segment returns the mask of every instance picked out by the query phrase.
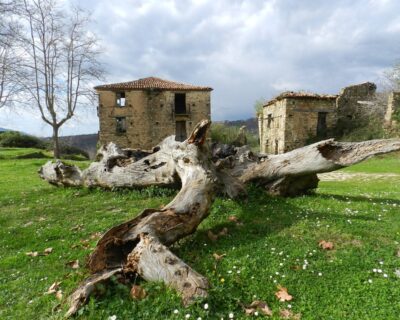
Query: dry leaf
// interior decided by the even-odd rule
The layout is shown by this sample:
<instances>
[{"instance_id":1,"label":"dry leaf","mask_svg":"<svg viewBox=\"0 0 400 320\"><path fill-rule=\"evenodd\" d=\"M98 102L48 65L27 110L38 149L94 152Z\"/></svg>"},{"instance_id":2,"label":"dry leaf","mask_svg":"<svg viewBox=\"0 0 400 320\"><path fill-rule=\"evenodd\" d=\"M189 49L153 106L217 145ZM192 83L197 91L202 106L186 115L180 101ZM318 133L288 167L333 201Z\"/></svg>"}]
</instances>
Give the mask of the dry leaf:
<instances>
[{"instance_id":1,"label":"dry leaf","mask_svg":"<svg viewBox=\"0 0 400 320\"><path fill-rule=\"evenodd\" d=\"M233 216L229 216L228 219L229 221L234 222L238 222L239 221L237 217L232 215Z\"/></svg>"},{"instance_id":2,"label":"dry leaf","mask_svg":"<svg viewBox=\"0 0 400 320\"><path fill-rule=\"evenodd\" d=\"M279 285L277 288L278 288L278 290L275 294L277 298L278 298L280 302L291 301L293 297L288 293L288 289Z\"/></svg>"},{"instance_id":3,"label":"dry leaf","mask_svg":"<svg viewBox=\"0 0 400 320\"><path fill-rule=\"evenodd\" d=\"M133 285L130 292L132 298L134 299L141 300L145 298L147 294L146 292L141 286L137 285Z\"/></svg>"},{"instance_id":4,"label":"dry leaf","mask_svg":"<svg viewBox=\"0 0 400 320\"><path fill-rule=\"evenodd\" d=\"M219 233L218 236L224 236L228 234L228 230L225 226Z\"/></svg>"},{"instance_id":5,"label":"dry leaf","mask_svg":"<svg viewBox=\"0 0 400 320\"><path fill-rule=\"evenodd\" d=\"M294 265L290 267L290 269L298 271L299 270L301 270L301 266L299 265Z\"/></svg>"},{"instance_id":6,"label":"dry leaf","mask_svg":"<svg viewBox=\"0 0 400 320\"><path fill-rule=\"evenodd\" d=\"M29 256L34 257L38 256L38 252L27 252L26 255Z\"/></svg>"},{"instance_id":7,"label":"dry leaf","mask_svg":"<svg viewBox=\"0 0 400 320\"><path fill-rule=\"evenodd\" d=\"M67 265L73 269L78 269L79 267L79 260L73 260L66 263L66 265Z\"/></svg>"},{"instance_id":8,"label":"dry leaf","mask_svg":"<svg viewBox=\"0 0 400 320\"><path fill-rule=\"evenodd\" d=\"M301 314L295 314L291 311L287 309L283 309L285 310L280 310L280 312L279 314L281 318L285 319L300 320L301 316Z\"/></svg>"},{"instance_id":9,"label":"dry leaf","mask_svg":"<svg viewBox=\"0 0 400 320\"><path fill-rule=\"evenodd\" d=\"M267 316L272 316L273 313L272 312L268 305L265 302L257 300L255 301L253 301L249 306L245 307L245 314L248 315L252 315L256 312L254 311L259 311L263 314Z\"/></svg>"},{"instance_id":10,"label":"dry leaf","mask_svg":"<svg viewBox=\"0 0 400 320\"><path fill-rule=\"evenodd\" d=\"M400 257L400 249L399 248L396 255L398 256L396 257Z\"/></svg>"},{"instance_id":11,"label":"dry leaf","mask_svg":"<svg viewBox=\"0 0 400 320\"><path fill-rule=\"evenodd\" d=\"M47 292L44 294L51 294L56 293L58 289L61 282L54 282L49 288Z\"/></svg>"},{"instance_id":12,"label":"dry leaf","mask_svg":"<svg viewBox=\"0 0 400 320\"><path fill-rule=\"evenodd\" d=\"M55 295L55 296L60 302L62 299L63 295L61 290L58 290Z\"/></svg>"},{"instance_id":13,"label":"dry leaf","mask_svg":"<svg viewBox=\"0 0 400 320\"><path fill-rule=\"evenodd\" d=\"M49 247L51 248L47 248L44 250L44 254L46 255L50 254L53 250L53 248Z\"/></svg>"},{"instance_id":14,"label":"dry leaf","mask_svg":"<svg viewBox=\"0 0 400 320\"><path fill-rule=\"evenodd\" d=\"M23 227L27 227L33 224L33 222L31 221L28 222L23 225Z\"/></svg>"},{"instance_id":15,"label":"dry leaf","mask_svg":"<svg viewBox=\"0 0 400 320\"><path fill-rule=\"evenodd\" d=\"M239 219L235 216L231 215L233 216L229 216L228 219L229 221L237 223L235 224L239 226L243 225L243 223L239 221Z\"/></svg>"},{"instance_id":16,"label":"dry leaf","mask_svg":"<svg viewBox=\"0 0 400 320\"><path fill-rule=\"evenodd\" d=\"M75 226L70 229L72 231L78 231L82 229L83 228L83 224L79 224Z\"/></svg>"},{"instance_id":17,"label":"dry leaf","mask_svg":"<svg viewBox=\"0 0 400 320\"><path fill-rule=\"evenodd\" d=\"M331 250L335 247L334 246L333 242L325 241L326 240L322 240L318 243L319 247L320 247L324 250Z\"/></svg>"},{"instance_id":18,"label":"dry leaf","mask_svg":"<svg viewBox=\"0 0 400 320\"><path fill-rule=\"evenodd\" d=\"M213 256L217 262L218 261L220 260L225 256L227 255L225 254L218 255L217 253L213 253Z\"/></svg>"},{"instance_id":19,"label":"dry leaf","mask_svg":"<svg viewBox=\"0 0 400 320\"><path fill-rule=\"evenodd\" d=\"M214 242L218 239L218 235L215 235L210 229L207 234L208 238L212 241Z\"/></svg>"},{"instance_id":20,"label":"dry leaf","mask_svg":"<svg viewBox=\"0 0 400 320\"><path fill-rule=\"evenodd\" d=\"M102 233L100 232L96 232L94 233L90 236L90 237L91 240L95 240L100 238L102 235Z\"/></svg>"}]
</instances>

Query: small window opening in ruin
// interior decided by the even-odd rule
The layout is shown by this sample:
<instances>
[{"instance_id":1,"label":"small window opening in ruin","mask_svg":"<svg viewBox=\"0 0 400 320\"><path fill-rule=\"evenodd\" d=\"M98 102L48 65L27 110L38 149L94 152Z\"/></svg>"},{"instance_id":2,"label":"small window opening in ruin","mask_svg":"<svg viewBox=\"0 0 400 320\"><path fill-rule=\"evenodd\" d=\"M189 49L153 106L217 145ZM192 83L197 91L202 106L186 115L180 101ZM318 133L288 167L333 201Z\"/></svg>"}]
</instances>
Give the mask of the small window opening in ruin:
<instances>
[{"instance_id":1,"label":"small window opening in ruin","mask_svg":"<svg viewBox=\"0 0 400 320\"><path fill-rule=\"evenodd\" d=\"M117 134L121 134L126 133L126 118L124 117L116 117L116 132Z\"/></svg>"},{"instance_id":2,"label":"small window opening in ruin","mask_svg":"<svg viewBox=\"0 0 400 320\"><path fill-rule=\"evenodd\" d=\"M176 133L175 140L178 141L185 141L187 138L186 126L186 122L184 121L176 121Z\"/></svg>"},{"instance_id":3,"label":"small window opening in ruin","mask_svg":"<svg viewBox=\"0 0 400 320\"><path fill-rule=\"evenodd\" d=\"M165 104L160 104L161 109L164 105Z\"/></svg>"},{"instance_id":4,"label":"small window opening in ruin","mask_svg":"<svg viewBox=\"0 0 400 320\"><path fill-rule=\"evenodd\" d=\"M327 136L327 123L326 125L327 112L318 112L317 129L317 133L316 131L317 137L324 138Z\"/></svg>"},{"instance_id":5,"label":"small window opening in ruin","mask_svg":"<svg viewBox=\"0 0 400 320\"><path fill-rule=\"evenodd\" d=\"M184 93L176 93L175 96L175 114L186 114L186 94Z\"/></svg>"},{"instance_id":6,"label":"small window opening in ruin","mask_svg":"<svg viewBox=\"0 0 400 320\"><path fill-rule=\"evenodd\" d=\"M353 116L351 115L347 115L347 118L350 120L354 119L353 118Z\"/></svg>"},{"instance_id":7,"label":"small window opening in ruin","mask_svg":"<svg viewBox=\"0 0 400 320\"><path fill-rule=\"evenodd\" d=\"M275 139L275 148L274 153L277 154L278 154L278 141L279 140Z\"/></svg>"},{"instance_id":8,"label":"small window opening in ruin","mask_svg":"<svg viewBox=\"0 0 400 320\"><path fill-rule=\"evenodd\" d=\"M267 121L267 128L271 128L271 124L273 119L272 118L272 114L268 114Z\"/></svg>"},{"instance_id":9,"label":"small window opening in ruin","mask_svg":"<svg viewBox=\"0 0 400 320\"><path fill-rule=\"evenodd\" d=\"M268 149L269 145L269 139L266 139L265 145Z\"/></svg>"},{"instance_id":10,"label":"small window opening in ruin","mask_svg":"<svg viewBox=\"0 0 400 320\"><path fill-rule=\"evenodd\" d=\"M116 95L116 103L118 107L125 107L125 103L126 101L125 96L125 92L117 92Z\"/></svg>"}]
</instances>

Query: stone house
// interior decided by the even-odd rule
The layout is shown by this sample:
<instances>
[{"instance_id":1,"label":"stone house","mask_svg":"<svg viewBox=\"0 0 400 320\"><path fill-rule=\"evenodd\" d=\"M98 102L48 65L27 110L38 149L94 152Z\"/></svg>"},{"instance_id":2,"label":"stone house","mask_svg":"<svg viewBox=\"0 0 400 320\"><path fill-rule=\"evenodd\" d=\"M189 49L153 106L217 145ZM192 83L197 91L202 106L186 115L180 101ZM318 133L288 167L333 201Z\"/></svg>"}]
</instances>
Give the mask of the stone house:
<instances>
[{"instance_id":1,"label":"stone house","mask_svg":"<svg viewBox=\"0 0 400 320\"><path fill-rule=\"evenodd\" d=\"M263 106L263 113L259 117L260 148L262 153L276 154L285 152L305 145L308 140L316 136L323 138L327 137L334 126L336 122L336 115L335 111L336 105L336 96L294 92L284 92Z\"/></svg>"},{"instance_id":2,"label":"stone house","mask_svg":"<svg viewBox=\"0 0 400 320\"><path fill-rule=\"evenodd\" d=\"M175 135L177 141L183 141L201 119L210 119L210 94L213 88L175 82L154 77L149 77L133 81L95 86L99 99L98 114L100 122L99 141L102 145L113 141L122 147L142 149L148 150L157 145L161 140L170 135Z\"/></svg>"},{"instance_id":3,"label":"stone house","mask_svg":"<svg viewBox=\"0 0 400 320\"><path fill-rule=\"evenodd\" d=\"M367 111L374 107L374 100L376 88L375 84L367 82L366 83L350 86L342 89L339 95L324 95L312 93L296 92L284 92L265 104L262 111L258 116L259 124L260 150L263 153L275 154L282 153L304 146L311 142L320 140L332 137L338 134L342 134L354 127Z\"/></svg>"}]
</instances>

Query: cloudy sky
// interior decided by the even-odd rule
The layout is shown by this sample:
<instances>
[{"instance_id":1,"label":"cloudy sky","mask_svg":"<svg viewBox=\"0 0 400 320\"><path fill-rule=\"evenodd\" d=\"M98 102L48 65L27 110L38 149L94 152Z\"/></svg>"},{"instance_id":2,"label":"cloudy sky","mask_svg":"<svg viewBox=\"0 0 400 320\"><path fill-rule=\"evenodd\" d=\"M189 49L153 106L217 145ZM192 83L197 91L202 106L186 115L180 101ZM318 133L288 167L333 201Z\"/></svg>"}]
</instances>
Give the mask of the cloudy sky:
<instances>
[{"instance_id":1,"label":"cloudy sky","mask_svg":"<svg viewBox=\"0 0 400 320\"><path fill-rule=\"evenodd\" d=\"M254 116L254 102L261 97L268 99L285 90L304 90L322 93L337 93L343 86L368 81L379 82L383 71L400 59L400 0L392 0L191 0L81 0L79 4L93 12L92 30L101 40L104 51L102 59L107 70L106 83L127 81L150 76L155 76L172 80L213 87L212 98L212 120L227 120L244 119ZM0 127L12 128L42 136L50 134L50 129L33 113L20 110L16 113L2 110L0 114ZM98 129L98 120L94 108L80 111L79 118L66 124L62 130L62 134L95 133Z\"/></svg>"}]
</instances>

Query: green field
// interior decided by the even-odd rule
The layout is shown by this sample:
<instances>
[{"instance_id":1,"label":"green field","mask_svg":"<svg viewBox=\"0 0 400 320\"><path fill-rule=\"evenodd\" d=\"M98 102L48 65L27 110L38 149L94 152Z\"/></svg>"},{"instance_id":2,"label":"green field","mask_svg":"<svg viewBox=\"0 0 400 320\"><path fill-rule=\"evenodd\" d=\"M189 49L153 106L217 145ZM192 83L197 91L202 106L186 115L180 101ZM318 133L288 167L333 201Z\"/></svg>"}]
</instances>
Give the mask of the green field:
<instances>
[{"instance_id":1,"label":"green field","mask_svg":"<svg viewBox=\"0 0 400 320\"><path fill-rule=\"evenodd\" d=\"M188 313L191 319L228 319L229 313L233 313L234 319L249 319L241 308L255 300L267 301L274 314L270 319L280 319L279 310L291 309L294 314L301 314L301 319L400 319L400 279L394 272L400 269L400 258L396 255L400 248L400 181L398 176L359 181L356 177L352 180L321 182L315 194L296 198L272 198L256 187L250 187L248 199L240 201L218 198L212 208L211 214L200 226L196 233L175 245L172 250L196 270L208 278L212 287L208 298L187 308L183 307L177 294L159 283L147 283L137 280L149 294L144 300L135 301L130 298L129 288L116 282L111 285L80 311L78 319L106 319L115 315L117 319L184 319ZM59 281L64 300L87 274L84 267L85 259L96 242L96 234L132 217L147 207L158 207L169 202L175 194L173 190L153 188L140 191L109 191L52 187L38 178L37 169L49 159L14 159L32 150L0 149L0 319L62 319L66 306L58 301L55 296L44 294L54 282ZM400 154L379 157L345 170L349 172L400 173ZM286 287L294 300L280 303L275 296L278 284ZM216 233L226 227L230 231L214 243L207 238L208 229ZM326 251L317 247L320 240L333 241L335 250ZM27 256L26 252L42 252L47 248L54 248L50 254L33 257ZM65 263L78 259L81 268L72 269ZM226 254L218 263L213 257L213 253ZM239 225L228 219L233 214L243 223ZM85 167L88 162L75 162Z\"/></svg>"}]
</instances>

